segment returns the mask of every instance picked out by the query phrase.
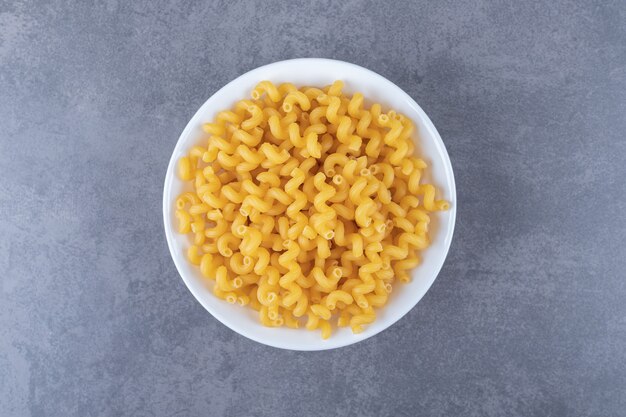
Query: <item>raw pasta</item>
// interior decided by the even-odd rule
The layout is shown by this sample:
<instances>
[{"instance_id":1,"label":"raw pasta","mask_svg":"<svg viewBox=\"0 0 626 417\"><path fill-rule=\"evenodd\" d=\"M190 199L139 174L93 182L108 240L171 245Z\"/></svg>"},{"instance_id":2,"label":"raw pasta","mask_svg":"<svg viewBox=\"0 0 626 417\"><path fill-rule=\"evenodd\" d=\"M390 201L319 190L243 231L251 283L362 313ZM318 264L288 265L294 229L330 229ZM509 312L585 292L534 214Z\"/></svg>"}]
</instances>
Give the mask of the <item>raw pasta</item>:
<instances>
[{"instance_id":1,"label":"raw pasta","mask_svg":"<svg viewBox=\"0 0 626 417\"><path fill-rule=\"evenodd\" d=\"M355 334L376 319L376 309L386 305L395 281L410 281L409 271L420 264L419 252L429 245L430 212L449 209L448 201L436 199L437 188L422 181L422 172L428 165L414 154L413 123L408 118L391 110L384 112L378 103L366 109L363 94L343 95L341 80L323 88L307 87L298 88L289 83L278 85L262 80L251 93L251 100L240 100L233 109L219 112L214 121L203 124L206 140L178 161L178 175L194 190L181 194L175 202L178 231L191 237L187 256L211 285L216 296L232 304L247 305L256 310L263 326L320 329L323 338L330 337L333 323L340 327L350 326Z\"/></svg>"}]
</instances>

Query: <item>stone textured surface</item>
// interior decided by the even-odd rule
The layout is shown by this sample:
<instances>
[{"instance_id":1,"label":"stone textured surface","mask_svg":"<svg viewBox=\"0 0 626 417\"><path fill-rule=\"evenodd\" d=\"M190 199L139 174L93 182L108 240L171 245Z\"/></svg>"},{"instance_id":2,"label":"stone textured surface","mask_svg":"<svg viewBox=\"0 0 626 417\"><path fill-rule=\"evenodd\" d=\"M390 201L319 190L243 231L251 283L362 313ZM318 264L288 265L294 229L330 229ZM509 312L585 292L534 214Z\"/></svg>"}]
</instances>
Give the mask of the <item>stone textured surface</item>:
<instances>
[{"instance_id":1,"label":"stone textured surface","mask_svg":"<svg viewBox=\"0 0 626 417\"><path fill-rule=\"evenodd\" d=\"M474 1L463 5L457 1L341 2L74 1L0 1L0 416L456 416L626 416L626 135L626 4L622 1ZM355 346L319 353L297 353L265 347L237 335L208 315L183 285L170 258L161 226L161 192L167 161L183 127L202 102L225 83L252 68L278 60L307 56L330 57L360 64L386 76L412 95L432 118L447 145L457 176L459 221L449 257L433 288L410 314L387 331Z\"/></svg>"}]
</instances>

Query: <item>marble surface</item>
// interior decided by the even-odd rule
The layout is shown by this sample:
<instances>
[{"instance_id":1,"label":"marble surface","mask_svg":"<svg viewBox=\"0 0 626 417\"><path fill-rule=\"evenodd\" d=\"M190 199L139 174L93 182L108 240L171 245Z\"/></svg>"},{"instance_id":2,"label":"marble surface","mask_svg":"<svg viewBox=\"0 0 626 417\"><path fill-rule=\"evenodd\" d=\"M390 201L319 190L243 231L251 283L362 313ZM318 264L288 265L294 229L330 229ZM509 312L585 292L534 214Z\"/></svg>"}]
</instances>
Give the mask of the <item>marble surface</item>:
<instances>
[{"instance_id":1,"label":"marble surface","mask_svg":"<svg viewBox=\"0 0 626 417\"><path fill-rule=\"evenodd\" d=\"M622 1L475 1L321 2L75 1L0 1L0 415L7 416L433 416L626 416L626 135L626 4ZM457 175L458 221L450 255L433 287L415 309L390 329L363 343L329 352L300 353L268 348L239 336L216 321L194 300L175 270L165 242L161 217L161 194L166 165L180 132L198 107L223 84L254 67L282 59L310 56L347 60L381 73L412 95L428 113L444 139Z\"/></svg>"}]
</instances>

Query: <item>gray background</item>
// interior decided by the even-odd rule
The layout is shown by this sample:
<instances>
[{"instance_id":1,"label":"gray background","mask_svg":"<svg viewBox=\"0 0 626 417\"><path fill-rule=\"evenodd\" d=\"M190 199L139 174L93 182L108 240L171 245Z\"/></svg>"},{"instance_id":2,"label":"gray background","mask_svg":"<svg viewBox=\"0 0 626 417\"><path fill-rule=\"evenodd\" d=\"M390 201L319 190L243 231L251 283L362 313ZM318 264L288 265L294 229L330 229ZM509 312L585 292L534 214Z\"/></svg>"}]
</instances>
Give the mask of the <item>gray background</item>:
<instances>
[{"instance_id":1,"label":"gray background","mask_svg":"<svg viewBox=\"0 0 626 417\"><path fill-rule=\"evenodd\" d=\"M8 416L453 416L626 416L625 162L626 158L626 2L618 1L473 2L465 5L455 1L374 3L356 2L270 2L106 1L0 1L0 416ZM310 56L336 58L368 67L395 82L417 100L436 124L447 146L457 177L458 223L449 258L430 292L405 318L382 334L357 345L327 352L297 353L262 346L235 334L206 313L184 286L170 258L162 230L161 197L166 165L180 132L198 107L221 86L246 71L277 60Z\"/></svg>"}]
</instances>

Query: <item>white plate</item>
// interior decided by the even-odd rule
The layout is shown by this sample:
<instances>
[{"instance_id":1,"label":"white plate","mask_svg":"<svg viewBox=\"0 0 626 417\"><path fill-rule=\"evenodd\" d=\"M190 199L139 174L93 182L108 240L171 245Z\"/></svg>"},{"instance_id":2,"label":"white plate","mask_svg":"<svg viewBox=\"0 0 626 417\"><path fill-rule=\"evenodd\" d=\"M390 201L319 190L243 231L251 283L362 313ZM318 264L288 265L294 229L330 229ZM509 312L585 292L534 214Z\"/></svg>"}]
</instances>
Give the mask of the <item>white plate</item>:
<instances>
[{"instance_id":1,"label":"white plate","mask_svg":"<svg viewBox=\"0 0 626 417\"><path fill-rule=\"evenodd\" d=\"M375 335L393 324L414 307L427 291L437 276L446 258L453 234L456 211L456 194L453 170L443 141L429 118L414 100L397 86L377 73L350 63L326 59L309 58L282 61L257 68L239 77L222 88L204 103L189 122L179 138L169 163L164 185L163 204L164 224L168 245L175 264L183 280L196 299L216 318L237 333L263 344L286 349L313 351L341 347L355 343ZM229 108L238 100L249 97L252 90L260 80L269 80L275 83L291 82L297 85L323 86L339 79L345 82L344 91L349 94L360 91L367 99L382 103L384 110L392 108L412 119L416 125L417 152L429 165L425 179L433 182L439 190L439 197L450 201L451 210L433 214L431 234L432 245L422 253L422 263L413 271L411 283L405 284L396 282L389 302L385 307L377 310L377 319L360 334L353 334L349 328L335 329L329 340L322 340L319 331L308 331L304 329L268 328L259 324L258 313L250 308L232 305L214 296L202 277L198 269L186 260L185 253L190 244L189 237L176 232L176 221L173 208L175 199L185 189L183 182L177 178L176 169L178 159L203 137L201 126L203 122L212 120L218 111Z\"/></svg>"}]
</instances>

